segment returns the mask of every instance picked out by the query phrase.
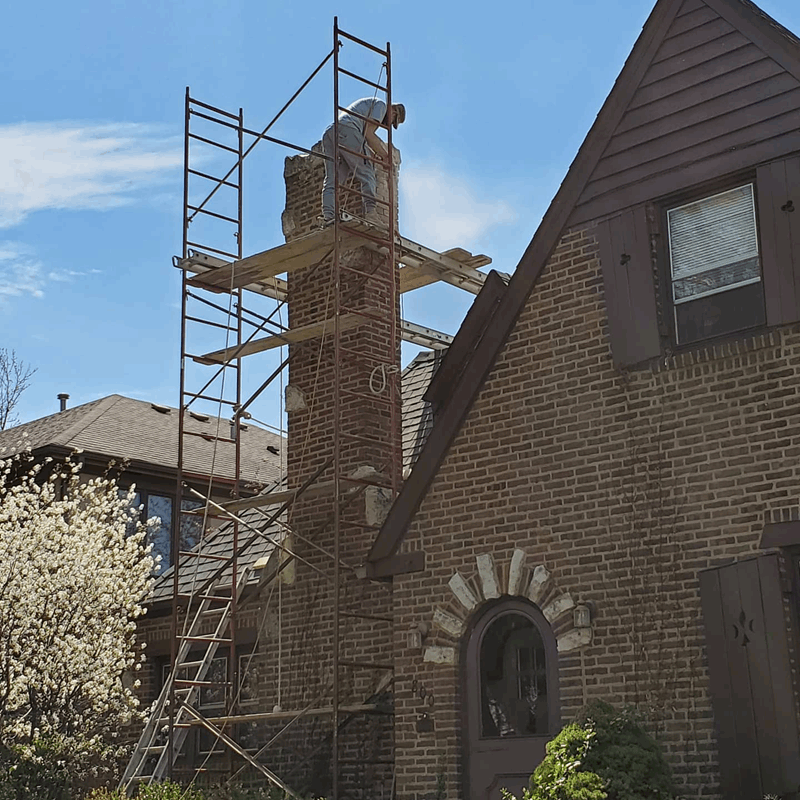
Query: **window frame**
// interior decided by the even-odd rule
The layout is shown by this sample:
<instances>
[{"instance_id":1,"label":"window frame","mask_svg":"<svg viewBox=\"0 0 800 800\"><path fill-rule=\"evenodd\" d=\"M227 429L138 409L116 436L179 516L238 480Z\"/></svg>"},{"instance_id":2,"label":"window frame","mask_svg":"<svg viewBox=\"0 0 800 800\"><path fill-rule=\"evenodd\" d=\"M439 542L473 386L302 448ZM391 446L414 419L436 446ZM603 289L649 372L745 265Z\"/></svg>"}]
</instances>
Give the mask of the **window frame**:
<instances>
[{"instance_id":1,"label":"window frame","mask_svg":"<svg viewBox=\"0 0 800 800\"><path fill-rule=\"evenodd\" d=\"M692 187L654 201L656 212L654 216L658 229L658 254L657 287L659 326L663 340L668 340L672 351L683 352L700 349L709 345L753 336L763 332L769 327L766 304L764 253L759 206L759 186L756 169L750 169ZM675 310L677 305L673 299L672 263L670 245L669 211L749 184L753 185L753 211L761 275L758 283L762 286L763 323L761 324L687 342L679 342ZM713 293L721 295L742 287L737 287ZM755 281L746 285L755 285Z\"/></svg>"},{"instance_id":2,"label":"window frame","mask_svg":"<svg viewBox=\"0 0 800 800\"><path fill-rule=\"evenodd\" d=\"M131 486L135 486L135 493L138 497L138 505L142 507L138 517L143 524L148 518L148 504L151 496L170 499L171 507L171 516L169 522L169 558L161 561L161 569L155 574L156 579L174 564L174 555L173 550L175 526L179 523L184 511L182 507L179 511L174 490L170 491L156 486L151 486L137 481L133 481L125 485L118 485L118 494L126 493L130 490ZM196 502L198 507L203 506L201 502L184 497L181 504ZM147 543L151 541L148 536Z\"/></svg>"}]
</instances>

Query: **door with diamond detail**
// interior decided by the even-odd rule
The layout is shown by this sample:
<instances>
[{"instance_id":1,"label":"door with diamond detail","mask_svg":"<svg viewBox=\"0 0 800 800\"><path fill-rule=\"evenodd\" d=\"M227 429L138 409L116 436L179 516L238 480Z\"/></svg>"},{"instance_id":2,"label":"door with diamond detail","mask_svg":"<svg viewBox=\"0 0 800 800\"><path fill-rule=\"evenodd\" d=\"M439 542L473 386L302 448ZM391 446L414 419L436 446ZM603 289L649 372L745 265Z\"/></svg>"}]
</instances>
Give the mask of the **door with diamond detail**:
<instances>
[{"instance_id":1,"label":"door with diamond detail","mask_svg":"<svg viewBox=\"0 0 800 800\"><path fill-rule=\"evenodd\" d=\"M729 799L761 797L768 793L782 795L796 792L800 783L800 750L789 654L789 636L784 601L785 588L782 583L777 554L771 554L700 572L701 601L705 628L711 697L718 743L722 795Z\"/></svg>"}]
</instances>

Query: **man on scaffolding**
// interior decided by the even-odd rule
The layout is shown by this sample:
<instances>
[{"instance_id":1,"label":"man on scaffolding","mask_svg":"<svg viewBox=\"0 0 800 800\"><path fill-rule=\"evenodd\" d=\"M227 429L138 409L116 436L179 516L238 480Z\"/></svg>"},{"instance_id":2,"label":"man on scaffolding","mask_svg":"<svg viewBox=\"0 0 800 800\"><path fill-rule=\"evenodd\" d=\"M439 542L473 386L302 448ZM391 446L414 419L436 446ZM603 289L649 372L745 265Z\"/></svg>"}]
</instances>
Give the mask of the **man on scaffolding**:
<instances>
[{"instance_id":1,"label":"man on scaffolding","mask_svg":"<svg viewBox=\"0 0 800 800\"><path fill-rule=\"evenodd\" d=\"M354 102L338 114L338 136L340 149L338 165L334 165L334 124L330 125L325 131L322 140L323 153L328 157L325 161L325 173L322 192L322 207L323 225L330 225L334 220L334 211L335 168L338 168L338 177L340 185L353 176L359 180L363 197L364 217L367 222L382 227L386 227L386 222L382 221L376 206L376 176L373 162L367 158L359 157L356 153L368 155L368 150L389 167L389 148L376 134L378 124L391 125L396 129L405 119L405 107L401 104L392 104L388 111L386 103L375 98L364 98Z\"/></svg>"}]
</instances>

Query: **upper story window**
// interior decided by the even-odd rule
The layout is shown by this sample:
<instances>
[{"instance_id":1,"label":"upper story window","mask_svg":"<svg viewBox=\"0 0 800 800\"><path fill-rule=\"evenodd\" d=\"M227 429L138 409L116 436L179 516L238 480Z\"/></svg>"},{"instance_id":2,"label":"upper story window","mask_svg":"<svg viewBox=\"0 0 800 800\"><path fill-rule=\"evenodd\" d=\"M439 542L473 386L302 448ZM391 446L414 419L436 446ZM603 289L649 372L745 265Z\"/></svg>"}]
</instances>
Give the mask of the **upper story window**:
<instances>
[{"instance_id":1,"label":"upper story window","mask_svg":"<svg viewBox=\"0 0 800 800\"><path fill-rule=\"evenodd\" d=\"M142 521L155 518L159 521L148 531L148 543L152 545L151 556L161 556L159 564L154 569L154 575L162 574L173 562L172 547L172 535L174 516L174 497L144 490L135 493L132 503L133 507L142 507L141 517ZM202 519L197 516L180 513L180 544L182 552L192 550L200 540L202 529ZM194 511L202 505L199 501L183 499L181 506L182 512ZM128 489L119 489L120 494L127 494Z\"/></svg>"},{"instance_id":2,"label":"upper story window","mask_svg":"<svg viewBox=\"0 0 800 800\"><path fill-rule=\"evenodd\" d=\"M668 209L666 213L669 253L672 305L676 343L683 345L764 325L766 321L762 272L757 229L754 185L750 183Z\"/></svg>"}]
</instances>

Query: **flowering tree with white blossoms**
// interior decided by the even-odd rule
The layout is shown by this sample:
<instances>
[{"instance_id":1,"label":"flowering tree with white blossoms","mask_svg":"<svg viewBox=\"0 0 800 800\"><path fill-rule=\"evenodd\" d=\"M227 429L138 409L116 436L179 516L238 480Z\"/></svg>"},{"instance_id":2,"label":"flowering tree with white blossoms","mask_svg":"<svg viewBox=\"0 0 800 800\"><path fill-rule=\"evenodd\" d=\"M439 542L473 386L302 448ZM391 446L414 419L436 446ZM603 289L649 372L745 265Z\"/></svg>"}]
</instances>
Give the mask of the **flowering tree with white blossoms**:
<instances>
[{"instance_id":1,"label":"flowering tree with white blossoms","mask_svg":"<svg viewBox=\"0 0 800 800\"><path fill-rule=\"evenodd\" d=\"M50 735L73 741L85 750L85 744L105 742L137 716L138 702L133 691L138 682L125 679L140 668L144 652L136 644L136 619L146 612L143 603L151 589L153 566L145 541L147 528L138 521L138 510L132 507L133 493L120 494L112 477L83 479L76 461L36 463L27 454L0 461L0 744L29 744Z\"/></svg>"}]
</instances>

